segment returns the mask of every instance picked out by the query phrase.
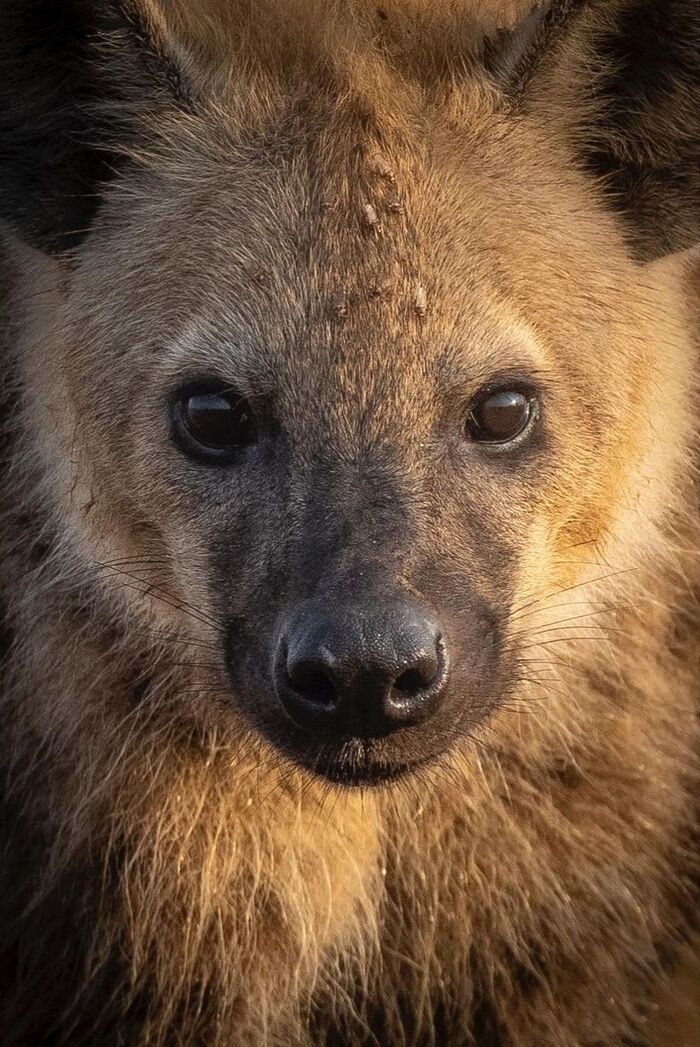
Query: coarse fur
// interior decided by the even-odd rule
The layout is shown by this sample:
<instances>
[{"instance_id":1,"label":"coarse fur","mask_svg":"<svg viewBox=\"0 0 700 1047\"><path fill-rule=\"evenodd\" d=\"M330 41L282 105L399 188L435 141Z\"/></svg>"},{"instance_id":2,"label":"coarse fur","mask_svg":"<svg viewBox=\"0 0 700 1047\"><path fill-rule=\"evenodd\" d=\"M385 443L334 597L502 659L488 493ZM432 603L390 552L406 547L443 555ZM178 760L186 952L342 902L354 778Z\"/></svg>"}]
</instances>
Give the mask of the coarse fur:
<instances>
[{"instance_id":1,"label":"coarse fur","mask_svg":"<svg viewBox=\"0 0 700 1047\"><path fill-rule=\"evenodd\" d=\"M698 420L698 241L693 5L674 0L660 5L681 37L659 57L660 98L637 70L633 107L621 93L627 56L652 45L629 29L644 2L560 4L528 14L523 6L413 0L66 4L65 38L31 36L52 5L7 0L0 20L1 102L32 85L31 105L0 106L9 162L0 179L4 430L0 562L5 629L0 968L3 1044L306 1047L324 1044L618 1047L649 1042L656 1001L692 928L697 878L699 523L697 488ZM390 580L436 605L454 638L457 710L403 743L416 768L379 788L343 786L326 778L325 752L315 752L316 773L299 765L262 684L279 609L317 592L384 591ZM165 396L194 370L222 375L275 418L277 429L251 463L211 478L171 447ZM478 385L504 371L533 375L545 403L536 439L514 459L483 457L452 435ZM350 743L337 759L350 776L369 756Z\"/></svg>"}]
</instances>

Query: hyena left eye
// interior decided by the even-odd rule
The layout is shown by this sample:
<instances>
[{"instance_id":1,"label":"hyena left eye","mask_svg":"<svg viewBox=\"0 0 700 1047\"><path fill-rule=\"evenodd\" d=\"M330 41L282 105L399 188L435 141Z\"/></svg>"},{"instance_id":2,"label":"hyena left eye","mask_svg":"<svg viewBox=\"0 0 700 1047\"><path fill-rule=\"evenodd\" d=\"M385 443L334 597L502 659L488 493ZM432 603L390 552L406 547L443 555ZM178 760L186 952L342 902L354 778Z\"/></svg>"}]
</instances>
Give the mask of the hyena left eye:
<instances>
[{"instance_id":1,"label":"hyena left eye","mask_svg":"<svg viewBox=\"0 0 700 1047\"><path fill-rule=\"evenodd\" d=\"M228 464L235 459L240 450L255 442L258 436L258 425L250 403L229 388L191 388L180 391L174 401L172 411L173 435L180 448L191 457L214 464Z\"/></svg>"},{"instance_id":2,"label":"hyena left eye","mask_svg":"<svg viewBox=\"0 0 700 1047\"><path fill-rule=\"evenodd\" d=\"M534 420L537 410L537 399L525 392L514 389L490 390L478 395L471 405L467 418L466 433L470 439L481 442L504 444L510 443L523 433Z\"/></svg>"}]
</instances>

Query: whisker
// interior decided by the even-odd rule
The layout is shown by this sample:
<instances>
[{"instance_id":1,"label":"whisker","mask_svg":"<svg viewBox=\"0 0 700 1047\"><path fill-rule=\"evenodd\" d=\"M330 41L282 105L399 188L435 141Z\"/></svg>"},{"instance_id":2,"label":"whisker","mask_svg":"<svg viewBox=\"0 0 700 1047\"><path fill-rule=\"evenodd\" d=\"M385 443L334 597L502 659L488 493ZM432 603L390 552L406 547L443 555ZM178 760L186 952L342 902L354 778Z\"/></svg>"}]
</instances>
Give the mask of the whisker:
<instances>
[{"instance_id":1,"label":"whisker","mask_svg":"<svg viewBox=\"0 0 700 1047\"><path fill-rule=\"evenodd\" d=\"M534 642L530 644L523 645L519 650L528 650L534 648L551 645L557 643L592 641L599 643L605 640L605 636L575 635L577 636L565 636L552 638ZM623 633L621 635L629 635Z\"/></svg>"},{"instance_id":2,"label":"whisker","mask_svg":"<svg viewBox=\"0 0 700 1047\"><path fill-rule=\"evenodd\" d=\"M506 616L506 622L521 622L537 614L551 611L562 608L581 606L589 607L590 610L576 617L582 618L609 613L613 613L618 610L618 606L609 604L601 607L596 607L585 600L579 600L575 601L566 601L562 603L552 604L541 606L539 605L532 608L524 614L510 614ZM573 620L573 618L562 620L564 621Z\"/></svg>"},{"instance_id":3,"label":"whisker","mask_svg":"<svg viewBox=\"0 0 700 1047\"><path fill-rule=\"evenodd\" d=\"M169 666L179 668L200 669L204 669L216 671L221 669L221 666L216 663L181 662L168 662Z\"/></svg>"},{"instance_id":4,"label":"whisker","mask_svg":"<svg viewBox=\"0 0 700 1047\"><path fill-rule=\"evenodd\" d=\"M148 586L144 589L127 583L122 583L124 588L130 588L144 596L150 597L174 609L182 611L201 624L205 625L217 632L221 630L218 622L190 604L176 599L168 599L161 594L167 591L159 586ZM127 578L138 583L144 582L139 576L104 563L96 562L96 566L120 576Z\"/></svg>"},{"instance_id":5,"label":"whisker","mask_svg":"<svg viewBox=\"0 0 700 1047\"><path fill-rule=\"evenodd\" d=\"M177 602L169 600L158 594L158 587L147 586L143 588L136 584L126 582L122 582L120 587L134 591L143 596L150 597L159 602L174 609L181 611L187 614L195 620L211 628L211 622L197 616L197 614ZM138 577L134 581L139 582Z\"/></svg>"},{"instance_id":6,"label":"whisker","mask_svg":"<svg viewBox=\"0 0 700 1047\"><path fill-rule=\"evenodd\" d=\"M541 635L548 632L564 629L568 623L590 619L591 614L582 614L559 620L552 623L547 623L534 628L526 628L510 632L508 637L515 637L523 635ZM602 631L611 631L611 627L603 624L594 623L590 625L590 629L599 629Z\"/></svg>"},{"instance_id":7,"label":"whisker","mask_svg":"<svg viewBox=\"0 0 700 1047\"><path fill-rule=\"evenodd\" d=\"M548 600L567 593L573 592L588 585L595 584L628 574L639 570L635 567L622 569L604 574L564 587L520 605L516 605L510 613L517 614L521 611L526 610Z\"/></svg>"},{"instance_id":8,"label":"whisker","mask_svg":"<svg viewBox=\"0 0 700 1047\"><path fill-rule=\"evenodd\" d=\"M170 634L161 633L155 635L155 639L163 643L167 642L185 646L190 646L201 649L218 653L219 649L218 645L209 642L203 639L191 639L175 637Z\"/></svg>"}]
</instances>

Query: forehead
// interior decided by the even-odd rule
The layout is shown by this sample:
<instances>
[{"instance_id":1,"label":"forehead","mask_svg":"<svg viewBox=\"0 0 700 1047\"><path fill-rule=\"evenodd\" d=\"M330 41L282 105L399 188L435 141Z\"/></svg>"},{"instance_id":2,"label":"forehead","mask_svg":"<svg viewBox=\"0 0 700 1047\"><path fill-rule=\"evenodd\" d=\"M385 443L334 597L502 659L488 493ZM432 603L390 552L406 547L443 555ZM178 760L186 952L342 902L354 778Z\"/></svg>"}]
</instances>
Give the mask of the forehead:
<instances>
[{"instance_id":1,"label":"forehead","mask_svg":"<svg viewBox=\"0 0 700 1047\"><path fill-rule=\"evenodd\" d=\"M596 268L581 261L579 187L562 148L535 126L506 119L477 85L467 83L417 95L398 84L383 111L370 110L361 96L306 84L262 102L259 92L238 97L235 111L219 107L185 126L175 125L142 193L147 225L138 253L154 249L167 261L168 281L155 289L154 302L168 296L178 320L167 343L167 369L204 368L258 387L278 384L286 369L298 369L301 348L305 372L341 361L359 371L391 371L392 359L422 367L467 365L471 378L503 366L545 366L547 355L547 304L540 291L544 279L560 323L557 288L566 285L568 322L594 297L609 301L609 280L596 289Z\"/></svg>"}]
</instances>

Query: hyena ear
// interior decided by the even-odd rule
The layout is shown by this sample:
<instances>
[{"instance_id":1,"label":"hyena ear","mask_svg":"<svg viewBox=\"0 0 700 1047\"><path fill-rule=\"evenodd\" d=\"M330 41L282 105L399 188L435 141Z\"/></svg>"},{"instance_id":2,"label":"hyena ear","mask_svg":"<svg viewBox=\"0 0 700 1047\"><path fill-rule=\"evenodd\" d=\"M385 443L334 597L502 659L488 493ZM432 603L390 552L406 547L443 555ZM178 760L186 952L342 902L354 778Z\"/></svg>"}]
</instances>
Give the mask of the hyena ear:
<instances>
[{"instance_id":1,"label":"hyena ear","mask_svg":"<svg viewBox=\"0 0 700 1047\"><path fill-rule=\"evenodd\" d=\"M124 144L133 142L136 126L150 108L185 100L185 85L175 61L168 53L165 29L151 0L0 0L0 218L9 223L23 239L46 252L57 253L77 247L89 230L98 209L103 188L119 171Z\"/></svg>"},{"instance_id":2,"label":"hyena ear","mask_svg":"<svg viewBox=\"0 0 700 1047\"><path fill-rule=\"evenodd\" d=\"M650 260L700 243L700 0L550 0L531 14L511 48L508 75L510 93L524 108L540 107L545 115L568 108L564 119L583 167L598 179L612 206L620 212L632 253L640 260Z\"/></svg>"}]
</instances>

